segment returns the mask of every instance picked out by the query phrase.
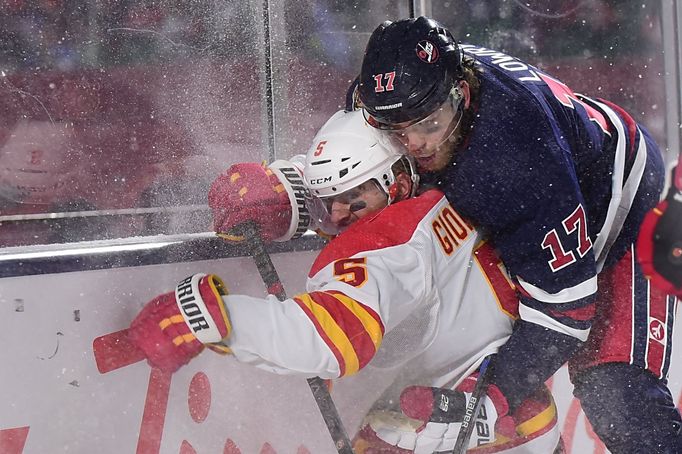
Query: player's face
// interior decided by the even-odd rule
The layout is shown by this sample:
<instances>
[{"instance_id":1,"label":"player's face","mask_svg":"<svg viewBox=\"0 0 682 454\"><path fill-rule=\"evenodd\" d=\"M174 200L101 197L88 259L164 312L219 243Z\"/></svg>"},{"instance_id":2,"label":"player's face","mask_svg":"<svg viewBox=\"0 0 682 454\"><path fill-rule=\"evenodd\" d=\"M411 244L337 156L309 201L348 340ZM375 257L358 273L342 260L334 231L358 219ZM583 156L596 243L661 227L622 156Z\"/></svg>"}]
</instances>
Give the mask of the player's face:
<instances>
[{"instance_id":1,"label":"player's face","mask_svg":"<svg viewBox=\"0 0 682 454\"><path fill-rule=\"evenodd\" d=\"M386 193L379 188L377 183L373 180L370 180L356 187L336 196L326 198L323 200L330 216L331 221L339 231L343 231L354 222L380 210L387 206L388 200Z\"/></svg>"},{"instance_id":2,"label":"player's face","mask_svg":"<svg viewBox=\"0 0 682 454\"><path fill-rule=\"evenodd\" d=\"M402 148L403 152L408 154L415 158L416 163L421 171L437 171L443 169L450 161L453 150L450 138L453 137L462 117L462 111L458 107L462 102L466 103L461 94L457 95L451 94L448 98L439 108L424 119L414 124L407 123L394 125L389 128L378 128L379 135L389 142Z\"/></svg>"},{"instance_id":3,"label":"player's face","mask_svg":"<svg viewBox=\"0 0 682 454\"><path fill-rule=\"evenodd\" d=\"M436 171L445 167L449 161L451 148L447 140L453 134L459 115L450 104L446 103L422 121L404 128L393 131L397 138L406 149L408 154L414 157L421 171Z\"/></svg>"}]
</instances>

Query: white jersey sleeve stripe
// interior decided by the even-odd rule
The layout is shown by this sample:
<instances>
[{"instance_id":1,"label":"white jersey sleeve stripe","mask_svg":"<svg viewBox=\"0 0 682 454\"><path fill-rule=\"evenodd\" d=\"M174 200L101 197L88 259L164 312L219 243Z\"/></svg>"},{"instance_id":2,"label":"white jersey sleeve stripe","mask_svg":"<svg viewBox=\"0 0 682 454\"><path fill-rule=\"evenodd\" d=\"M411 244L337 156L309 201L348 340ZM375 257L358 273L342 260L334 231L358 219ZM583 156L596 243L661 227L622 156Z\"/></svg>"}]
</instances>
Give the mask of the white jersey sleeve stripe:
<instances>
[{"instance_id":1,"label":"white jersey sleeve stripe","mask_svg":"<svg viewBox=\"0 0 682 454\"><path fill-rule=\"evenodd\" d=\"M584 329L583 330L572 328L563 324L543 313L527 306L521 303L519 306L519 314L523 320L530 322L578 339L582 341L586 341L590 332L590 328Z\"/></svg>"},{"instance_id":2,"label":"white jersey sleeve stripe","mask_svg":"<svg viewBox=\"0 0 682 454\"><path fill-rule=\"evenodd\" d=\"M526 293L532 298L545 303L558 304L566 303L587 297L597 292L597 275L573 287L564 289L554 294L549 293L525 281L519 277L517 277L519 284Z\"/></svg>"},{"instance_id":3,"label":"white jersey sleeve stripe","mask_svg":"<svg viewBox=\"0 0 682 454\"><path fill-rule=\"evenodd\" d=\"M604 223L594 243L594 249L598 271L602 268L611 246L620 232L630 209L643 175L647 153L645 140L638 127L637 134L640 139L634 162L627 181L623 184L626 155L626 132L621 121L614 111L605 104L593 101L601 110L607 114L616 129L618 137L614 162L614 173L612 179L612 193Z\"/></svg>"}]
</instances>

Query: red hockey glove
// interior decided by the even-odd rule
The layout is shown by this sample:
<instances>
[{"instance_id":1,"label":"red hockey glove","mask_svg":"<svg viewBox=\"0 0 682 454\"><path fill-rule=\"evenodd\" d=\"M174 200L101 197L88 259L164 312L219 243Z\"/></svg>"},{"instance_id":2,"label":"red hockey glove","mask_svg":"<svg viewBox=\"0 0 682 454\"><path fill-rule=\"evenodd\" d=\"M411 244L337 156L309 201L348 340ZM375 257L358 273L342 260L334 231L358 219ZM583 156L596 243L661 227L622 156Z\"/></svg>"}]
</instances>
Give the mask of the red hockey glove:
<instances>
[{"instance_id":1,"label":"red hockey glove","mask_svg":"<svg viewBox=\"0 0 682 454\"><path fill-rule=\"evenodd\" d=\"M640 229L637 242L638 259L644 273L654 285L666 293L675 295L682 296L682 165L678 165L673 174L673 180L665 200L661 202L646 215Z\"/></svg>"},{"instance_id":2,"label":"red hockey glove","mask_svg":"<svg viewBox=\"0 0 682 454\"><path fill-rule=\"evenodd\" d=\"M476 383L476 375L468 376L455 390L418 386L411 386L402 391L400 402L402 414L380 411L369 414L358 436L368 447L366 453L395 453L412 452L419 454L453 450L469 399ZM508 416L508 404L501 392L495 385L489 385L487 396L484 400L478 415L474 431L468 445L469 449L495 441L496 433L511 437L515 433L514 420ZM394 451L390 451L383 444L393 446ZM383 445L375 441L369 442L373 439L380 439Z\"/></svg>"},{"instance_id":3,"label":"red hockey glove","mask_svg":"<svg viewBox=\"0 0 682 454\"><path fill-rule=\"evenodd\" d=\"M216 179L209 190L208 201L213 213L213 228L224 238L231 241L240 241L244 239L232 230L239 225L253 220L259 228L261 237L266 241L284 241L301 236L307 229L310 223L310 218L305 203L307 188L297 167L285 160L278 160L267 166L256 163L244 163L234 164Z\"/></svg>"},{"instance_id":4,"label":"red hockey glove","mask_svg":"<svg viewBox=\"0 0 682 454\"><path fill-rule=\"evenodd\" d=\"M158 296L148 303L133 321L128 334L130 341L144 353L150 365L168 372L174 372L200 353L206 345L215 350L224 353L229 353L229 349L218 342L230 336L231 326L222 296L228 294L223 283L216 275L196 274L179 282L175 291Z\"/></svg>"}]
</instances>

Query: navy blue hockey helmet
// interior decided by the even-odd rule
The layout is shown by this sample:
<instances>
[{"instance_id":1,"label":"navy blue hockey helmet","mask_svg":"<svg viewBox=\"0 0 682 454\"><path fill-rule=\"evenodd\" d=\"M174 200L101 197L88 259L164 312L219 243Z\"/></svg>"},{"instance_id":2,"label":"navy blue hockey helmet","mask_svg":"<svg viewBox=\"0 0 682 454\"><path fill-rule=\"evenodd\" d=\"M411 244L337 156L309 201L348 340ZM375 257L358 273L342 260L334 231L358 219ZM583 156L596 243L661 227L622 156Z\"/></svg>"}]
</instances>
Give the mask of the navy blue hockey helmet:
<instances>
[{"instance_id":1,"label":"navy blue hockey helmet","mask_svg":"<svg viewBox=\"0 0 682 454\"><path fill-rule=\"evenodd\" d=\"M435 20L423 16L418 18L405 19L394 22L386 21L374 30L367 44L360 76L359 97L367 113L377 122L385 127L405 122L414 123L425 118L445 102L457 81L463 79L463 73L460 49L450 32Z\"/></svg>"}]
</instances>

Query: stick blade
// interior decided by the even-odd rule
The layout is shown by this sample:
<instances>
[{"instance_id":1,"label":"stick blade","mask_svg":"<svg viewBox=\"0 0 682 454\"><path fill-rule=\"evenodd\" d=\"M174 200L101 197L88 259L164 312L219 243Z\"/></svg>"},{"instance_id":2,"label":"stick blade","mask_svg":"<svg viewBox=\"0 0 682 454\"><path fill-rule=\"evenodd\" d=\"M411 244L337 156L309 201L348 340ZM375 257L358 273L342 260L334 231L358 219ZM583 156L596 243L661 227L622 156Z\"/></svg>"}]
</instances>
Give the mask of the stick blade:
<instances>
[{"instance_id":1,"label":"stick blade","mask_svg":"<svg viewBox=\"0 0 682 454\"><path fill-rule=\"evenodd\" d=\"M93 342L93 351L98 371L102 374L130 365L143 360L146 358L143 352L134 345L128 338L128 330L125 329L95 338Z\"/></svg>"}]
</instances>

